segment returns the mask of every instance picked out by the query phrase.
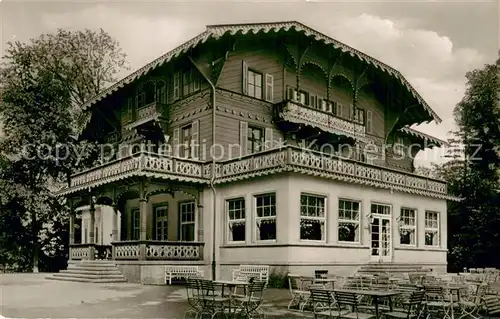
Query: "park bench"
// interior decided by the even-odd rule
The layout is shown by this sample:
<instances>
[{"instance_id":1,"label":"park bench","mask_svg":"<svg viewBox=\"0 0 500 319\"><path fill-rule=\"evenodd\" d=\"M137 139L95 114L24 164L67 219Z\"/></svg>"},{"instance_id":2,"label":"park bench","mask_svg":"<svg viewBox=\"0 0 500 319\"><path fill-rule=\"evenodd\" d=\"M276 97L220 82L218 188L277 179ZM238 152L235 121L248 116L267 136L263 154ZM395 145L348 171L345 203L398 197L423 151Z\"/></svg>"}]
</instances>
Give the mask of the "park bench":
<instances>
[{"instance_id":1,"label":"park bench","mask_svg":"<svg viewBox=\"0 0 500 319\"><path fill-rule=\"evenodd\" d=\"M204 274L202 270L200 270L198 266L189 266L183 265L185 266L165 266L165 284L168 284L167 283L171 285L173 277L174 278L180 278L184 279L191 278L200 278L204 277Z\"/></svg>"},{"instance_id":2,"label":"park bench","mask_svg":"<svg viewBox=\"0 0 500 319\"><path fill-rule=\"evenodd\" d=\"M264 281L268 284L269 276L269 265L240 265L238 269L233 269L232 274L232 280L249 280L250 278L254 278L259 281Z\"/></svg>"}]
</instances>

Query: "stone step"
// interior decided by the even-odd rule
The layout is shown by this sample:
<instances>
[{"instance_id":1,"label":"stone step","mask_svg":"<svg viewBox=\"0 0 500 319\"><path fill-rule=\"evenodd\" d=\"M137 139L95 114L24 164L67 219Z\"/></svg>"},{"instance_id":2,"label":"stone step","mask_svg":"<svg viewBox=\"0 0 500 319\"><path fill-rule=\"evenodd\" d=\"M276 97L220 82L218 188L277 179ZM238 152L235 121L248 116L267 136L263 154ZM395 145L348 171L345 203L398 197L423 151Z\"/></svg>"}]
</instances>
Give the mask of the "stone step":
<instances>
[{"instance_id":1,"label":"stone step","mask_svg":"<svg viewBox=\"0 0 500 319\"><path fill-rule=\"evenodd\" d=\"M79 269L69 269L65 270L61 270L60 273L80 274L85 273L83 274L100 275L121 275L121 272L117 269L113 269L101 271L89 270L83 270L83 271Z\"/></svg>"},{"instance_id":2,"label":"stone step","mask_svg":"<svg viewBox=\"0 0 500 319\"><path fill-rule=\"evenodd\" d=\"M98 275L83 273L60 273L62 272L53 274L54 277L76 278L91 279L108 279L106 278L113 279L119 279L124 278L123 275L119 274L118 275L114 274Z\"/></svg>"},{"instance_id":3,"label":"stone step","mask_svg":"<svg viewBox=\"0 0 500 319\"><path fill-rule=\"evenodd\" d=\"M74 266L68 265L68 270L90 271L112 271L119 270L118 268L114 266L112 267L90 267L78 265L72 265Z\"/></svg>"},{"instance_id":4,"label":"stone step","mask_svg":"<svg viewBox=\"0 0 500 319\"><path fill-rule=\"evenodd\" d=\"M128 281L124 278L123 279L117 278L96 279L77 278L75 277L63 277L47 276L46 279L52 280L65 281L76 282L97 283L123 283Z\"/></svg>"}]
</instances>

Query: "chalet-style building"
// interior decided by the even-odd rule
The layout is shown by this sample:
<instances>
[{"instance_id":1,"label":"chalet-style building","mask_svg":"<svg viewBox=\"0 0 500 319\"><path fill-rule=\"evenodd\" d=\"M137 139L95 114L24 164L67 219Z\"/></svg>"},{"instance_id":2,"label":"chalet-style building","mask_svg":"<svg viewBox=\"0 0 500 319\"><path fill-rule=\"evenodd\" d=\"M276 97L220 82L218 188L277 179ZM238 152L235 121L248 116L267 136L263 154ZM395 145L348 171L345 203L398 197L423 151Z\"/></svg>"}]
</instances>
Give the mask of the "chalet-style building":
<instances>
[{"instance_id":1,"label":"chalet-style building","mask_svg":"<svg viewBox=\"0 0 500 319\"><path fill-rule=\"evenodd\" d=\"M401 74L384 63L297 22L206 26L206 31L150 63L104 91L83 106L91 115L79 138L105 143L106 156L99 165L73 175L69 186L60 193L72 202L70 261L100 257L112 259L130 282L163 283L163 265L205 265L205 274L209 279L214 264L217 277L229 278L230 270L241 264L270 264L272 272L310 274L315 268L328 269L333 273L348 274L369 263L418 264L444 272L447 264L447 200L455 200L447 192L446 182L414 175L414 156L425 147L441 146L444 142L411 129L411 125L440 120L438 116Z\"/></svg>"}]
</instances>

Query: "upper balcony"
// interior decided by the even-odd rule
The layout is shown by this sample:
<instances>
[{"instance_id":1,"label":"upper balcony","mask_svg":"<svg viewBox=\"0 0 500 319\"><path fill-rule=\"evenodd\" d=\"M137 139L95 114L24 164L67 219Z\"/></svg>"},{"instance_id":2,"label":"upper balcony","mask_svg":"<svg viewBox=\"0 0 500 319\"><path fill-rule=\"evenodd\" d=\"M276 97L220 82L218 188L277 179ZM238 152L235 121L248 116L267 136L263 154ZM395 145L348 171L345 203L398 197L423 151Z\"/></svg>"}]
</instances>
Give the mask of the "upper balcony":
<instances>
[{"instance_id":1,"label":"upper balcony","mask_svg":"<svg viewBox=\"0 0 500 319\"><path fill-rule=\"evenodd\" d=\"M310 107L296 101L288 100L276 105L276 113L277 121L287 122L301 125L305 125L317 128L323 131L338 135L342 135L357 139L363 139L365 136L365 127L364 125L341 118L332 113Z\"/></svg>"},{"instance_id":2,"label":"upper balcony","mask_svg":"<svg viewBox=\"0 0 500 319\"><path fill-rule=\"evenodd\" d=\"M131 112L128 116L129 123L123 127L127 130L139 127L145 124L155 121L162 121L167 119L166 113L167 105L163 103L155 101L144 106L140 108L135 112Z\"/></svg>"}]
</instances>

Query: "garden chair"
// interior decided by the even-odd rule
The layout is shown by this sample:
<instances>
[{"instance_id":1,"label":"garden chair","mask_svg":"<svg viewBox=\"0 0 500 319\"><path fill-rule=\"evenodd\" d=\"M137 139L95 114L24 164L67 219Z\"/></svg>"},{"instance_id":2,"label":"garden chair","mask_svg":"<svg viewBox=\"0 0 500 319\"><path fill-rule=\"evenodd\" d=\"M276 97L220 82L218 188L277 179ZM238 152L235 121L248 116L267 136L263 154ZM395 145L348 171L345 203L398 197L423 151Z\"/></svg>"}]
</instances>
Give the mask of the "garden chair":
<instances>
[{"instance_id":1,"label":"garden chair","mask_svg":"<svg viewBox=\"0 0 500 319\"><path fill-rule=\"evenodd\" d=\"M186 288L188 303L191 309L187 310L185 314L186 319L191 317L198 318L198 316L203 310L203 303L200 297L200 280L192 278L188 278L186 281Z\"/></svg>"},{"instance_id":2,"label":"garden chair","mask_svg":"<svg viewBox=\"0 0 500 319\"><path fill-rule=\"evenodd\" d=\"M487 289L487 284L480 284L478 285L471 285L464 289L460 291L460 300L458 301L461 311L461 315L457 318L473 318L477 319L481 318L479 312L481 308L482 298L486 293Z\"/></svg>"},{"instance_id":3,"label":"garden chair","mask_svg":"<svg viewBox=\"0 0 500 319\"><path fill-rule=\"evenodd\" d=\"M201 302L202 308L201 312L199 314L201 319L206 315L210 316L213 318L219 314L225 315L225 305L231 301L228 297L222 297L216 290L216 286L213 281L209 280L204 280L198 279L200 283L199 297Z\"/></svg>"},{"instance_id":4,"label":"garden chair","mask_svg":"<svg viewBox=\"0 0 500 319\"><path fill-rule=\"evenodd\" d=\"M248 287L246 296L234 298L237 305L238 313L246 318L254 318L255 316L259 318L265 318L265 314L262 308L262 305L264 301L264 293L267 283L264 281L253 281Z\"/></svg>"},{"instance_id":5,"label":"garden chair","mask_svg":"<svg viewBox=\"0 0 500 319\"><path fill-rule=\"evenodd\" d=\"M445 289L441 286L433 285L425 286L425 297L426 295L425 308L426 312L432 316L438 318L446 319L447 318L451 318L452 304L451 296L447 295Z\"/></svg>"},{"instance_id":6,"label":"garden chair","mask_svg":"<svg viewBox=\"0 0 500 319\"><path fill-rule=\"evenodd\" d=\"M297 305L298 309L302 309L302 304L307 301L307 300L311 292L303 288L304 284L301 276L294 275L288 274L289 291L292 298L288 305L288 309Z\"/></svg>"},{"instance_id":7,"label":"garden chair","mask_svg":"<svg viewBox=\"0 0 500 319\"><path fill-rule=\"evenodd\" d=\"M359 312L358 305L359 307L358 297L354 293L346 291L334 291L334 297L337 304L338 310L342 318L363 319L369 319L376 318L375 314Z\"/></svg>"},{"instance_id":8,"label":"garden chair","mask_svg":"<svg viewBox=\"0 0 500 319\"><path fill-rule=\"evenodd\" d=\"M490 316L494 315L496 318L500 313L500 296L496 295L484 295L482 298L482 304L488 316L488 318L493 318Z\"/></svg>"},{"instance_id":9,"label":"garden chair","mask_svg":"<svg viewBox=\"0 0 500 319\"><path fill-rule=\"evenodd\" d=\"M425 290L417 290L412 292L407 302L404 303L404 307L401 309L384 313L384 317L386 318L405 319L409 319L420 318L423 308L423 304L425 297Z\"/></svg>"},{"instance_id":10,"label":"garden chair","mask_svg":"<svg viewBox=\"0 0 500 319\"><path fill-rule=\"evenodd\" d=\"M310 289L310 299L312 304L314 317L315 319L322 317L330 318L339 317L341 313L335 309L336 307L335 301L331 292L327 290L323 289ZM346 314L345 310L342 314Z\"/></svg>"}]
</instances>

